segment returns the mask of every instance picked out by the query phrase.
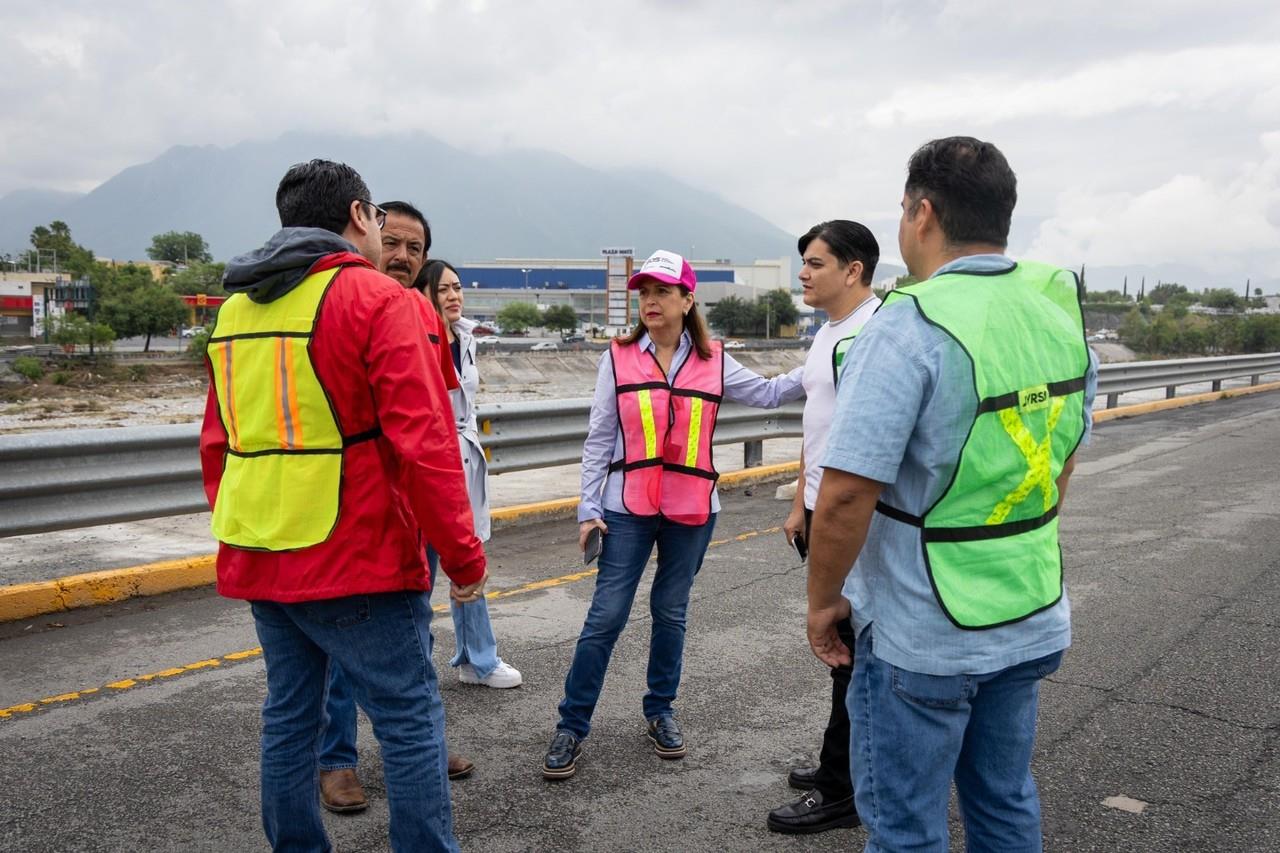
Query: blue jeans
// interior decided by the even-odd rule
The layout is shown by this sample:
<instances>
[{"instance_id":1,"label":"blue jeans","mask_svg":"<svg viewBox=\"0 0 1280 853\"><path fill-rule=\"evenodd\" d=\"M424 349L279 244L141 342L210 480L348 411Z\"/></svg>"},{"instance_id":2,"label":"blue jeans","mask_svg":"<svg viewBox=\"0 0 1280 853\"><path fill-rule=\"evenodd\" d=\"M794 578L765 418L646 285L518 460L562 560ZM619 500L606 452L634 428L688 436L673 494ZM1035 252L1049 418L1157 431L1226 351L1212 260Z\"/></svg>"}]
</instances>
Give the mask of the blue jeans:
<instances>
[{"instance_id":1,"label":"blue jeans","mask_svg":"<svg viewBox=\"0 0 1280 853\"><path fill-rule=\"evenodd\" d=\"M658 517L649 518L607 511L602 515L609 532L604 538L594 594L565 683L565 695L559 706L559 727L585 739L615 642L625 627L642 574L656 542L658 553L657 570L650 593L651 633L647 678L648 690L643 698L643 712L647 721L671 714L681 675L687 608L693 579L701 567L715 524L715 514L702 526L683 526Z\"/></svg>"},{"instance_id":2,"label":"blue jeans","mask_svg":"<svg viewBox=\"0 0 1280 853\"><path fill-rule=\"evenodd\" d=\"M1038 792L1030 768L1035 736L1039 680L1057 670L1062 660L1062 651L990 674L935 676L906 671L875 658L870 627L858 637L848 702L852 725L851 748L857 810L869 834L865 851L948 851L948 812L949 785L954 777L966 832L966 849L972 851L1042 851Z\"/></svg>"},{"instance_id":3,"label":"blue jeans","mask_svg":"<svg viewBox=\"0 0 1280 853\"><path fill-rule=\"evenodd\" d=\"M381 746L390 815L390 842L394 851L455 851L444 741L444 719L435 672L431 662L430 605L423 593L399 592L289 604L257 601L250 603L266 666L267 694L262 713L261 797L264 829L274 851L327 851L331 849L320 817L317 766L327 671L332 664L343 667L355 698L367 711Z\"/></svg>"},{"instance_id":4,"label":"blue jeans","mask_svg":"<svg viewBox=\"0 0 1280 853\"><path fill-rule=\"evenodd\" d=\"M325 707L327 721L321 734L320 767L324 770L355 768L357 764L357 716L355 699L340 667L334 666L330 671L327 700ZM450 662L450 667L469 662L481 678L490 674L500 662L485 598L462 605L450 599L451 614L454 622L457 652ZM431 586L434 593L439 557L432 548L427 552Z\"/></svg>"}]
</instances>

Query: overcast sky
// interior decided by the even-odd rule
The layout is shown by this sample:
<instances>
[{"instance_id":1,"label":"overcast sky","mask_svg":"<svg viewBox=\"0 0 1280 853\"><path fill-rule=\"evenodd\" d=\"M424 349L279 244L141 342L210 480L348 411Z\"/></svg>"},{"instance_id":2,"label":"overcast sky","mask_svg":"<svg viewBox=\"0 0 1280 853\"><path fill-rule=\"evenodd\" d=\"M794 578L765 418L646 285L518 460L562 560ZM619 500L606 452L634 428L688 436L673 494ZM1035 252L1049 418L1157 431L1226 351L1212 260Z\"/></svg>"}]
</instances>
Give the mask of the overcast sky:
<instances>
[{"instance_id":1,"label":"overcast sky","mask_svg":"<svg viewBox=\"0 0 1280 853\"><path fill-rule=\"evenodd\" d=\"M1280 278L1280 3L1245 0L1077 0L1073 3L989 0L782 3L745 0L585 2L332 2L325 0L194 2L0 1L0 195L19 188L85 190L175 144L229 144L303 129L376 135L393 130L424 130L464 148L536 147L556 150L592 167L653 167L732 199L796 234L822 218L847 217L874 223L887 260L897 256L894 227L907 157L923 140L953 134L975 135L999 144L1018 173L1020 197L1011 252L1069 265L1192 264L1228 277Z\"/></svg>"}]
</instances>

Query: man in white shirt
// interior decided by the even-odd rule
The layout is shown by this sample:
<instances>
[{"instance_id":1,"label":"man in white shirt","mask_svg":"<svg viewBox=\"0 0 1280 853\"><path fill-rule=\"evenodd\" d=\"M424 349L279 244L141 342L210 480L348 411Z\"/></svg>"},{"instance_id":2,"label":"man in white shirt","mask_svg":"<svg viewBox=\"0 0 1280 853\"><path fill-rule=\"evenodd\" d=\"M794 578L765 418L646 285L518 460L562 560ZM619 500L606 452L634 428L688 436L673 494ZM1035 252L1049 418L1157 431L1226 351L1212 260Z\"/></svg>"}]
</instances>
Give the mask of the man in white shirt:
<instances>
[{"instance_id":1,"label":"man in white shirt","mask_svg":"<svg viewBox=\"0 0 1280 853\"><path fill-rule=\"evenodd\" d=\"M857 334L881 303L870 286L879 257L878 243L866 226L847 220L834 220L817 224L798 240L804 303L829 315L817 334L806 358L803 382L807 397L803 414L802 477L790 514L783 527L785 537L802 553L806 553L811 519L823 470L821 466L835 405L836 388L843 357ZM800 799L770 811L767 822L770 830L789 834L812 833L834 828L856 826L860 822L854 804L849 755L850 725L845 701L853 666L834 667L830 717L825 734L818 768L794 768L788 775L789 784L806 792ZM847 645L852 649L855 638L848 620L840 628Z\"/></svg>"}]
</instances>

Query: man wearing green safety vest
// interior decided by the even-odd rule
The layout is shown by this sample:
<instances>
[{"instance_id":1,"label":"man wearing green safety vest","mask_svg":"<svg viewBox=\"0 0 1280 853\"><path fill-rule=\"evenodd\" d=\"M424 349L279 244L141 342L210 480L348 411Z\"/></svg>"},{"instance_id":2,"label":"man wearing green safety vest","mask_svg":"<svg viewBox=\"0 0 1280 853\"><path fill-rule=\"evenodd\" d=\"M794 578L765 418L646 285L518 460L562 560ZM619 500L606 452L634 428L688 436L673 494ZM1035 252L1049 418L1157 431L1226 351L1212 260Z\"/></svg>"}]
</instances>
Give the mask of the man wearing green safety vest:
<instances>
[{"instance_id":1,"label":"man wearing green safety vest","mask_svg":"<svg viewBox=\"0 0 1280 853\"><path fill-rule=\"evenodd\" d=\"M1070 613L1057 527L1076 448L1088 437L1098 369L1085 343L1076 277L1051 265L1009 259L1004 253L1016 194L1016 177L996 146L968 137L950 137L925 144L910 159L898 239L903 261L921 283L892 292L846 353L814 516L809 579L809 640L818 658L835 667L851 657L836 628L851 615L857 642L848 704L852 721L851 756L857 809L868 831L867 850L948 850L948 792L955 781L969 849L1035 851L1042 849L1038 793L1030 771L1040 679L1056 670L1070 641Z\"/></svg>"}]
</instances>

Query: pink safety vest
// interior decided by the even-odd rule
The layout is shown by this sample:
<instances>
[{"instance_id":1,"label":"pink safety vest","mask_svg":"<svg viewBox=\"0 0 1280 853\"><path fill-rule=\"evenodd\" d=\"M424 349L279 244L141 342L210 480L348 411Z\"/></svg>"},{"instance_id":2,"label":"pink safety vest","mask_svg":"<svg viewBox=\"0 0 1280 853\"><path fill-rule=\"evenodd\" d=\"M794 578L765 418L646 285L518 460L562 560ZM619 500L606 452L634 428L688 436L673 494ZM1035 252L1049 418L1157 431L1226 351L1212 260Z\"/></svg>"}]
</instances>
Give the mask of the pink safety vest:
<instances>
[{"instance_id":1,"label":"pink safety vest","mask_svg":"<svg viewBox=\"0 0 1280 853\"><path fill-rule=\"evenodd\" d=\"M661 516L683 525L703 525L710 517L711 497L718 475L712 463L712 442L718 410L723 394L723 355L720 341L711 341L712 357L704 360L692 351L669 385L653 353L615 341L611 346L618 416L623 438L624 457L609 467L623 472L623 505L634 516Z\"/></svg>"}]
</instances>

